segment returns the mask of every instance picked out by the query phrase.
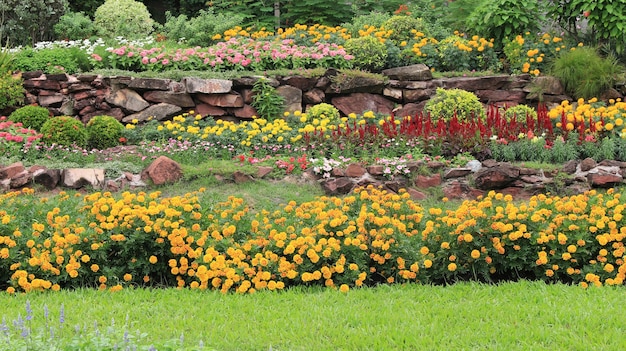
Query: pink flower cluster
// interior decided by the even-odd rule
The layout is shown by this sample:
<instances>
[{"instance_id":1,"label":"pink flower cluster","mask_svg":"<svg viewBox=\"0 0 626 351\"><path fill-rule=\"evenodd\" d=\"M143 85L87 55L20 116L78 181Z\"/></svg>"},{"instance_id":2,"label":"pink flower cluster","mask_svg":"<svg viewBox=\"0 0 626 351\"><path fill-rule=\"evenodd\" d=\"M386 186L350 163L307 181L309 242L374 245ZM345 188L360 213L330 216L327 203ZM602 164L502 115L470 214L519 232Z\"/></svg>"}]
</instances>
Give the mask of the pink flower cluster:
<instances>
[{"instance_id":1,"label":"pink flower cluster","mask_svg":"<svg viewBox=\"0 0 626 351\"><path fill-rule=\"evenodd\" d=\"M265 41L246 38L233 38L224 42L220 42L213 46L205 48L199 47L171 50L161 47L144 48L128 46L110 49L110 58L112 66L143 71L160 71L172 69L185 70L242 70L249 67L258 70L267 70L283 68L289 69L323 67L351 68L351 61L354 57L346 53L344 49L336 44L321 43L311 46L294 45L291 40L275 41Z\"/></svg>"},{"instance_id":2,"label":"pink flower cluster","mask_svg":"<svg viewBox=\"0 0 626 351\"><path fill-rule=\"evenodd\" d=\"M3 144L20 143L18 144L25 143L25 145L30 146L34 142L40 138L41 138L41 134L38 134L37 131L23 127L21 123L16 123L12 121L8 121L4 116L0 118L0 147Z\"/></svg>"}]
</instances>

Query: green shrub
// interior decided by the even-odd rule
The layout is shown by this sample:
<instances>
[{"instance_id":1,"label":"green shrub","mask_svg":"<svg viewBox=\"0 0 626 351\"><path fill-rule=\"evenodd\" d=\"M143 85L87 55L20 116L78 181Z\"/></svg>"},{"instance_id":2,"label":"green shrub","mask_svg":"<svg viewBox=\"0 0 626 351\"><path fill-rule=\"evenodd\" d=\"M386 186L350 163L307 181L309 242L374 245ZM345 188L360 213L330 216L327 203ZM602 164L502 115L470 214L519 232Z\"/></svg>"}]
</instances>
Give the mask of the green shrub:
<instances>
[{"instance_id":1,"label":"green shrub","mask_svg":"<svg viewBox=\"0 0 626 351\"><path fill-rule=\"evenodd\" d=\"M148 36L153 30L153 26L154 22L144 3L132 0L107 0L95 11L94 20L94 28L99 35L106 38L113 38L117 36L122 36L128 39L134 39Z\"/></svg>"},{"instance_id":2,"label":"green shrub","mask_svg":"<svg viewBox=\"0 0 626 351\"><path fill-rule=\"evenodd\" d=\"M452 35L439 42L438 48L439 52L438 54L439 58L439 65L434 68L440 71L467 71L476 67L471 67L471 53L465 50L463 50L459 47L466 47L468 41L465 39L456 35Z\"/></svg>"},{"instance_id":3,"label":"green shrub","mask_svg":"<svg viewBox=\"0 0 626 351\"><path fill-rule=\"evenodd\" d=\"M437 88L435 96L430 99L426 104L424 108L425 112L429 113L431 117L435 119L442 118L447 121L451 119L455 114L460 122L472 116L479 118L485 118L486 114L482 104L476 95L467 91L459 89L449 89Z\"/></svg>"},{"instance_id":4,"label":"green shrub","mask_svg":"<svg viewBox=\"0 0 626 351\"><path fill-rule=\"evenodd\" d=\"M528 115L532 120L537 120L537 112L531 107L527 105L523 104L519 104L508 108L504 111L504 116L507 120L511 120L514 118L519 122L526 122Z\"/></svg>"},{"instance_id":5,"label":"green shrub","mask_svg":"<svg viewBox=\"0 0 626 351\"><path fill-rule=\"evenodd\" d=\"M9 47L1 48L0 46L0 74L14 70L13 69L13 63L15 58L15 54L13 52L9 51Z\"/></svg>"},{"instance_id":6,"label":"green shrub","mask_svg":"<svg viewBox=\"0 0 626 351\"><path fill-rule=\"evenodd\" d=\"M118 120L110 116L95 116L90 119L86 126L87 134L87 144L89 148L98 149L105 149L119 145L124 127Z\"/></svg>"},{"instance_id":7,"label":"green shrub","mask_svg":"<svg viewBox=\"0 0 626 351\"><path fill-rule=\"evenodd\" d=\"M42 134L42 141L47 145L58 144L56 145L70 146L75 145L78 147L84 148L87 144L87 132L85 127L81 121L69 116L59 116L48 119L42 126L40 131Z\"/></svg>"},{"instance_id":8,"label":"green shrub","mask_svg":"<svg viewBox=\"0 0 626 351\"><path fill-rule=\"evenodd\" d=\"M382 42L371 36L363 36L365 37L353 38L347 40L344 46L345 50L355 58L352 61L355 67L358 68L374 72L379 71L384 68L387 58L387 46Z\"/></svg>"},{"instance_id":9,"label":"green shrub","mask_svg":"<svg viewBox=\"0 0 626 351\"><path fill-rule=\"evenodd\" d=\"M611 57L607 58L602 58L598 53L596 49L589 47L581 47L567 52L555 60L551 68L551 74L560 80L566 92L573 97L578 98L590 99L599 96L607 89L614 85L617 74L622 70L616 59Z\"/></svg>"},{"instance_id":10,"label":"green shrub","mask_svg":"<svg viewBox=\"0 0 626 351\"><path fill-rule=\"evenodd\" d=\"M520 1L516 0L483 0L481 4L475 7L466 21L467 29L470 33L481 35L486 38L494 38L498 49L502 47L503 40L507 37L511 37L528 32L536 32L539 28L540 12L537 0Z\"/></svg>"},{"instance_id":11,"label":"green shrub","mask_svg":"<svg viewBox=\"0 0 626 351\"><path fill-rule=\"evenodd\" d=\"M9 119L10 120L17 123L22 123L23 126L29 128L39 131L44 123L48 120L50 116L50 112L45 107L30 105L28 105L17 109L10 114Z\"/></svg>"},{"instance_id":12,"label":"green shrub","mask_svg":"<svg viewBox=\"0 0 626 351\"><path fill-rule=\"evenodd\" d=\"M81 12L67 12L60 18L58 23L54 25L54 31L58 39L80 40L91 37L94 33L94 28L92 20L88 16Z\"/></svg>"},{"instance_id":13,"label":"green shrub","mask_svg":"<svg viewBox=\"0 0 626 351\"><path fill-rule=\"evenodd\" d=\"M2 0L0 3L0 43L9 43L13 46L32 46L37 42L49 40L53 39L54 33L52 27L64 13L67 6L67 0Z\"/></svg>"},{"instance_id":14,"label":"green shrub","mask_svg":"<svg viewBox=\"0 0 626 351\"><path fill-rule=\"evenodd\" d=\"M252 93L253 93L251 106L254 107L257 112L257 116L269 120L273 120L280 117L282 114L284 106L284 99L276 90L273 86L271 86L265 78L260 78L253 84Z\"/></svg>"},{"instance_id":15,"label":"green shrub","mask_svg":"<svg viewBox=\"0 0 626 351\"><path fill-rule=\"evenodd\" d=\"M413 51L411 46L404 46L404 47L397 45L391 40L387 40L385 43L387 50L386 68L398 67L405 66L416 63L421 59L417 57Z\"/></svg>"},{"instance_id":16,"label":"green shrub","mask_svg":"<svg viewBox=\"0 0 626 351\"><path fill-rule=\"evenodd\" d=\"M310 120L317 119L321 120L328 119L328 125L332 125L340 123L340 114L339 110L332 105L327 103L320 103L309 108L306 112L309 121Z\"/></svg>"},{"instance_id":17,"label":"green shrub","mask_svg":"<svg viewBox=\"0 0 626 351\"><path fill-rule=\"evenodd\" d=\"M215 14L212 9L207 10L200 10L196 17L189 18L183 14L176 17L172 15L169 11L165 13L166 18L166 22L163 27L163 33L169 40L176 41L184 41L190 46L211 46L215 41L211 38L216 34L221 34L227 30L239 25L243 22L243 17L232 13L221 13Z\"/></svg>"},{"instance_id":18,"label":"green shrub","mask_svg":"<svg viewBox=\"0 0 626 351\"><path fill-rule=\"evenodd\" d=\"M409 16L398 16L400 15L392 17L382 24L386 30L391 30L392 32L388 39L398 43L411 40L414 36L415 31L424 33L427 38L429 35L427 26L422 19Z\"/></svg>"},{"instance_id":19,"label":"green shrub","mask_svg":"<svg viewBox=\"0 0 626 351\"><path fill-rule=\"evenodd\" d=\"M87 71L91 69L88 56L86 52L76 47L70 48L50 48L37 50L30 48L19 51L16 55L14 63L14 68L23 71L35 71L40 70L47 74L64 72L70 74Z\"/></svg>"},{"instance_id":20,"label":"green shrub","mask_svg":"<svg viewBox=\"0 0 626 351\"><path fill-rule=\"evenodd\" d=\"M2 72L0 70L0 110L10 107L16 106L22 103L24 99L24 90L22 84L22 80L19 78L13 77L10 71Z\"/></svg>"}]
</instances>

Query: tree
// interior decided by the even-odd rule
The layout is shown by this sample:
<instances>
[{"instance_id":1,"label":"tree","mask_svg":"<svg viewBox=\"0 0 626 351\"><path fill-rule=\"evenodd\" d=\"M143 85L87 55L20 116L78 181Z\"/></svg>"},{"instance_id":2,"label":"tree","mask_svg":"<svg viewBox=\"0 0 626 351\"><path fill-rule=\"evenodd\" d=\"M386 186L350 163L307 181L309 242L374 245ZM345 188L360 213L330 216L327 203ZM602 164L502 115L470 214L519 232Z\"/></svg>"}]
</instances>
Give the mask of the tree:
<instances>
[{"instance_id":1,"label":"tree","mask_svg":"<svg viewBox=\"0 0 626 351\"><path fill-rule=\"evenodd\" d=\"M555 21L566 31L580 41L591 41L591 44L597 44L603 46L610 51L620 54L624 53L626 48L626 0L553 0L547 2L548 15Z\"/></svg>"},{"instance_id":2,"label":"tree","mask_svg":"<svg viewBox=\"0 0 626 351\"><path fill-rule=\"evenodd\" d=\"M47 40L54 38L53 26L64 13L68 5L67 0L2 0L0 3L0 43L8 43L13 46L22 45L33 45L37 42Z\"/></svg>"}]
</instances>

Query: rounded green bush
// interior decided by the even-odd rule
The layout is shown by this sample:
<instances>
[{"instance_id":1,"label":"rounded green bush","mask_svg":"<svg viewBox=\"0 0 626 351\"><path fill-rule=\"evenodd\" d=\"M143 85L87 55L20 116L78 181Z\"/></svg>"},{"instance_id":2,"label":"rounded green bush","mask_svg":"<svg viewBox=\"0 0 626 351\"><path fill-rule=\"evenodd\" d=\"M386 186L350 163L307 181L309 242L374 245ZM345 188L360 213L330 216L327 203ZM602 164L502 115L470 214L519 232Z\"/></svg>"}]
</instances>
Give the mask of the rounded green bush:
<instances>
[{"instance_id":1,"label":"rounded green bush","mask_svg":"<svg viewBox=\"0 0 626 351\"><path fill-rule=\"evenodd\" d=\"M352 61L354 65L358 68L370 71L378 71L384 68L387 58L387 46L376 38L371 36L363 36L365 37L353 38L347 40L344 46L345 50L355 58Z\"/></svg>"},{"instance_id":2,"label":"rounded green bush","mask_svg":"<svg viewBox=\"0 0 626 351\"><path fill-rule=\"evenodd\" d=\"M519 122L526 122L528 115L532 119L537 120L537 113L534 108L524 104L519 104L508 108L504 112L504 117L509 121L515 118Z\"/></svg>"},{"instance_id":3,"label":"rounded green bush","mask_svg":"<svg viewBox=\"0 0 626 351\"><path fill-rule=\"evenodd\" d=\"M97 8L94 15L94 28L99 35L108 38L112 38L118 36L122 36L128 39L134 39L148 36L153 30L153 26L154 22L146 7L143 3L133 0L106 0L103 5Z\"/></svg>"},{"instance_id":4,"label":"rounded green bush","mask_svg":"<svg viewBox=\"0 0 626 351\"><path fill-rule=\"evenodd\" d=\"M42 126L40 131L42 134L42 141L47 145L58 144L56 145L70 146L74 145L83 148L87 145L87 132L85 127L81 121L69 116L59 116L48 119Z\"/></svg>"},{"instance_id":5,"label":"rounded green bush","mask_svg":"<svg viewBox=\"0 0 626 351\"><path fill-rule=\"evenodd\" d=\"M124 127L118 120L113 117L104 115L102 116L98 116L92 117L86 125L87 135L87 144L89 148L100 149L105 149L119 145Z\"/></svg>"},{"instance_id":6,"label":"rounded green bush","mask_svg":"<svg viewBox=\"0 0 626 351\"><path fill-rule=\"evenodd\" d=\"M420 18L410 17L412 16L395 15L383 23L382 27L387 30L391 30L392 32L388 38L395 42L407 41L413 38L416 32L423 32L427 38L428 36L428 31L426 23Z\"/></svg>"},{"instance_id":7,"label":"rounded green bush","mask_svg":"<svg viewBox=\"0 0 626 351\"><path fill-rule=\"evenodd\" d=\"M461 89L449 89L437 88L435 96L430 99L426 104L424 108L425 112L429 113L433 119L442 118L446 121L450 120L456 114L458 120L461 121L473 116L479 118L484 119L486 115L483 105L475 94Z\"/></svg>"},{"instance_id":8,"label":"rounded green bush","mask_svg":"<svg viewBox=\"0 0 626 351\"><path fill-rule=\"evenodd\" d=\"M58 39L81 40L86 39L92 36L94 32L94 28L92 20L87 15L82 12L70 12L65 13L54 26L54 31Z\"/></svg>"},{"instance_id":9,"label":"rounded green bush","mask_svg":"<svg viewBox=\"0 0 626 351\"><path fill-rule=\"evenodd\" d=\"M0 111L6 108L20 105L24 99L24 89L22 83L22 79L14 77L10 71L4 72L0 72Z\"/></svg>"},{"instance_id":10,"label":"rounded green bush","mask_svg":"<svg viewBox=\"0 0 626 351\"><path fill-rule=\"evenodd\" d=\"M32 129L39 131L44 123L50 118L50 112L45 107L31 105L27 105L17 109L9 115L9 120L10 120L16 123L21 123L24 127Z\"/></svg>"},{"instance_id":11,"label":"rounded green bush","mask_svg":"<svg viewBox=\"0 0 626 351\"><path fill-rule=\"evenodd\" d=\"M440 71L464 71L472 69L471 64L471 53L459 47L468 46L468 40L457 35L453 35L447 37L439 42L438 46L439 52L438 54L439 58L439 66L435 68Z\"/></svg>"},{"instance_id":12,"label":"rounded green bush","mask_svg":"<svg viewBox=\"0 0 626 351\"><path fill-rule=\"evenodd\" d=\"M317 119L321 120L328 119L328 124L337 124L340 120L340 114L339 110L332 105L327 103L320 103L309 108L306 112L307 116L309 120Z\"/></svg>"}]
</instances>

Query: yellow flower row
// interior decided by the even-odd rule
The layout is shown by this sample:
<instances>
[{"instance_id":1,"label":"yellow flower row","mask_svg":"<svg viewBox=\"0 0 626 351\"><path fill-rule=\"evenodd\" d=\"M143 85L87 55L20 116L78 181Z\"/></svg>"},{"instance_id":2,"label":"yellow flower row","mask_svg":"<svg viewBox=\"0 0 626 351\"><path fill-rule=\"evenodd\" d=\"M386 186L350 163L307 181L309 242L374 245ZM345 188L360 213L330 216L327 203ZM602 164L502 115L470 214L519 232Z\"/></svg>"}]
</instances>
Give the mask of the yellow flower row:
<instances>
[{"instance_id":1,"label":"yellow flower row","mask_svg":"<svg viewBox=\"0 0 626 351\"><path fill-rule=\"evenodd\" d=\"M369 186L343 198L325 197L299 204L293 201L274 211L261 210L255 213L242 199L231 197L223 203L212 203L203 197L204 189L176 197L162 197L160 193L126 192L117 197L109 193L70 196L64 192L52 199L38 199L28 192L0 196L0 280L7 292L86 287L117 290L130 285L164 285L245 293L266 289L277 290L299 284L324 286L343 289L379 283L414 282L435 283L465 279L492 280L519 277L597 285L622 285L626 274L624 259L626 231L623 214L625 207L621 195L609 190L605 194L593 192L570 197L538 195L525 202L514 202L511 196L493 192L473 201L466 201L457 206L424 208L403 191L396 194Z\"/></svg>"}]
</instances>

